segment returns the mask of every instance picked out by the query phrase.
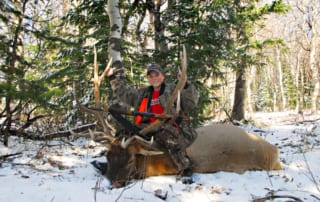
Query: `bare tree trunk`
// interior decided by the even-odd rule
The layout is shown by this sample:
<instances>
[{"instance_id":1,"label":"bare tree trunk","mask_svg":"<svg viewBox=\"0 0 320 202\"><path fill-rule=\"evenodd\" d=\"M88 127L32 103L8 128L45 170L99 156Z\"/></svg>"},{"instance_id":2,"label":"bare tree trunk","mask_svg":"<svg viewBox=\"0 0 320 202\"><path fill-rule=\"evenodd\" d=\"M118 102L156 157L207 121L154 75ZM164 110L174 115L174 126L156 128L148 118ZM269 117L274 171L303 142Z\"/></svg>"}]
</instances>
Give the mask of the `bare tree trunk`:
<instances>
[{"instance_id":1,"label":"bare tree trunk","mask_svg":"<svg viewBox=\"0 0 320 202\"><path fill-rule=\"evenodd\" d=\"M168 51L168 47L167 42L162 38L164 37L161 37L165 35L164 30L165 32L165 23L162 22L161 17L161 7L163 3L162 1L158 0L155 1L151 0L147 0L148 9L150 13L150 19L154 20L152 21L155 34L154 43L154 45L155 49L161 52L165 52ZM168 12L170 12L170 8L174 2L175 1L168 1ZM165 65L166 63L166 59L162 59L160 65Z\"/></svg>"},{"instance_id":2,"label":"bare tree trunk","mask_svg":"<svg viewBox=\"0 0 320 202\"><path fill-rule=\"evenodd\" d=\"M234 102L232 112L232 119L237 120L241 120L245 118L245 114L244 110L246 97L246 87L245 72L245 68L240 68L240 69L236 71L236 82L234 98Z\"/></svg>"},{"instance_id":3,"label":"bare tree trunk","mask_svg":"<svg viewBox=\"0 0 320 202\"><path fill-rule=\"evenodd\" d=\"M294 85L297 91L297 97L296 112L300 113L303 111L304 107L304 101L303 103L304 97L304 75L302 67L301 69L300 61L302 50L301 48L300 48L296 56L296 64L294 69L294 65L292 65L292 66L295 71L293 72L292 73L294 80ZM290 60L289 58L288 61Z\"/></svg>"},{"instance_id":4,"label":"bare tree trunk","mask_svg":"<svg viewBox=\"0 0 320 202\"><path fill-rule=\"evenodd\" d=\"M300 76L301 74L300 83L300 90L299 103L299 107L298 112L302 112L303 109L304 111L305 105L304 101L305 99L304 91L305 87L305 79L304 72L303 68L300 68Z\"/></svg>"},{"instance_id":5,"label":"bare tree trunk","mask_svg":"<svg viewBox=\"0 0 320 202\"><path fill-rule=\"evenodd\" d=\"M247 81L247 92L248 108L250 118L253 118L254 108L254 104L252 100L252 94L251 87L256 75L256 68L257 67L253 66L250 68L250 72L247 74L249 75Z\"/></svg>"},{"instance_id":6,"label":"bare tree trunk","mask_svg":"<svg viewBox=\"0 0 320 202\"><path fill-rule=\"evenodd\" d=\"M309 55L308 62L310 68L312 72L312 82L314 85L313 91L311 97L311 110L312 114L316 114L318 109L317 107L320 87L319 68L317 65L317 57L316 59L317 51L317 41L319 37L318 28L319 30L319 14L320 6L318 0L311 0L306 2L302 1L303 2L297 1L295 2L295 6L302 16L304 20L298 25L304 36L304 38L308 45L309 46L304 48L309 51Z\"/></svg>"},{"instance_id":7,"label":"bare tree trunk","mask_svg":"<svg viewBox=\"0 0 320 202\"><path fill-rule=\"evenodd\" d=\"M271 86L272 94L272 111L275 112L273 111L277 111L279 110L278 105L278 96L279 88L278 84L277 79L278 74L276 70L275 71L273 66L269 66L271 76L270 77L271 80L270 80L272 87Z\"/></svg>"},{"instance_id":8,"label":"bare tree trunk","mask_svg":"<svg viewBox=\"0 0 320 202\"><path fill-rule=\"evenodd\" d=\"M284 90L283 79L283 75L281 59L281 53L279 47L276 47L276 61L277 71L279 86L281 95L281 99L282 103L280 107L280 110L282 110L286 108L286 98Z\"/></svg>"},{"instance_id":9,"label":"bare tree trunk","mask_svg":"<svg viewBox=\"0 0 320 202\"><path fill-rule=\"evenodd\" d=\"M23 50L21 38L21 34L23 21L23 13L24 15L26 9L27 1L26 1L22 3L18 2L14 2L14 6L16 10L21 12L21 14L14 17L14 20L16 24L15 30L14 28L12 39L13 38L11 47L10 48L10 56L7 60L8 64L8 75L9 75L6 82L10 84L11 83L13 83L11 75L17 74L16 71L20 68L16 68L19 64L18 56L23 54ZM11 96L9 92L6 96L5 104L6 120L6 122L5 120L6 125L3 136L3 141L5 146L8 146L9 141L10 131L12 124L13 113L15 113L17 109L15 109L12 107L15 103L14 104L14 99L12 99L12 94Z\"/></svg>"},{"instance_id":10,"label":"bare tree trunk","mask_svg":"<svg viewBox=\"0 0 320 202\"><path fill-rule=\"evenodd\" d=\"M153 15L154 15L154 22L155 36L155 49L161 51L166 51L167 49L166 43L162 40L160 40L161 36L164 36L164 33L165 27L161 20L160 11L160 9L162 1L158 0L156 0L155 7Z\"/></svg>"},{"instance_id":11,"label":"bare tree trunk","mask_svg":"<svg viewBox=\"0 0 320 202\"><path fill-rule=\"evenodd\" d=\"M320 85L319 70L317 66L316 65L316 30L312 29L312 34L313 36L311 38L310 49L309 64L310 68L312 71L312 78L314 85L314 87L311 99L312 103L311 110L312 114L316 114L317 112L317 104L319 93Z\"/></svg>"}]
</instances>

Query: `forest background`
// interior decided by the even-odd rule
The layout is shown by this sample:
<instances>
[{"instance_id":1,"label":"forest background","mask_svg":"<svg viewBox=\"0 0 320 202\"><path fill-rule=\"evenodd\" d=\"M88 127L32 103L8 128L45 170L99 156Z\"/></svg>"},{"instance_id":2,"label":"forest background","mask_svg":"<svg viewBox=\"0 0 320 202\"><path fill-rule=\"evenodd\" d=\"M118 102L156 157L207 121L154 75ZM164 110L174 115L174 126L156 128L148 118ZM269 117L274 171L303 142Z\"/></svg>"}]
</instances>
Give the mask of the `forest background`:
<instances>
[{"instance_id":1,"label":"forest background","mask_svg":"<svg viewBox=\"0 0 320 202\"><path fill-rule=\"evenodd\" d=\"M180 62L179 57L183 44L186 48L188 59L188 79L195 83L201 93L199 106L193 112L193 122L195 127L214 117L228 118L234 120L250 120L255 111L270 111L295 110L299 113L309 112L316 113L319 107L320 70L320 24L320 0L257 1L249 0L130 0L118 2L122 23L121 34L122 45L118 48L121 52L122 61L129 84L138 87L146 84L145 75L145 66L151 63L160 63L165 69L168 80L175 80ZM82 113L75 101L74 92L84 105L102 108L112 103L113 99L109 83L104 77L104 70L110 60L111 29L106 0L14 0L5 0L0 2L0 130L1 140L7 146L9 136L18 136L35 139L42 139L64 135L71 135L65 130L95 122L94 117ZM94 89L98 86L98 92Z\"/></svg>"}]
</instances>

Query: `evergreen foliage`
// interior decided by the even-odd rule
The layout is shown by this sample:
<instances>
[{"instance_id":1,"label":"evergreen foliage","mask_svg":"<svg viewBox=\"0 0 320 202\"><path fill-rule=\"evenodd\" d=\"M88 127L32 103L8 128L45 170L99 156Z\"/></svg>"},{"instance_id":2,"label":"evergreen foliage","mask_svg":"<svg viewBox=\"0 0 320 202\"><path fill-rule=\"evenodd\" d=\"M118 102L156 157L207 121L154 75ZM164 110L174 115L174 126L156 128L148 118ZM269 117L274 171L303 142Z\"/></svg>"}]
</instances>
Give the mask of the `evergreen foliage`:
<instances>
[{"instance_id":1,"label":"evergreen foliage","mask_svg":"<svg viewBox=\"0 0 320 202\"><path fill-rule=\"evenodd\" d=\"M270 79L266 78L265 64L273 65L264 54L264 49L270 49L275 45L283 46L284 42L280 39L267 38L262 40L256 39L254 29L264 29L264 17L272 13L285 13L290 9L280 0L276 0L269 4L259 6L256 1L224 0L203 1L183 0L176 2L170 1L167 8L160 10L159 5L152 1L121 1L120 7L123 23L122 35L123 39L122 50L122 57L129 85L140 86L145 84L145 67L151 63L158 63L164 66L169 81L175 81L180 61L180 52L184 44L186 48L188 60L188 79L195 83L201 94L198 108L192 112L195 127L212 118L207 116L212 112L212 102L219 102L219 98L214 98L213 92L224 85L223 80L226 76L226 68L230 68L237 73L243 73L248 68L254 66L258 67L258 74L254 81L253 98L256 110L273 110L274 90ZM94 105L93 92L93 65L94 55L93 48L96 47L100 75L108 63L108 48L110 27L108 14L105 9L107 1L103 0L86 1L88 0L71 1L67 10L62 9L61 2L25 1L15 1L9 0L0 2L0 24L3 28L0 32L0 132L9 136L12 125L23 125L18 117L24 114L37 114L48 113L56 115L64 126L74 125L79 122L87 123L95 119L90 116L86 117L74 102L73 89L82 102L90 106ZM300 97L295 88L288 64L284 69L286 79L284 84L290 107L294 108ZM106 80L100 87L102 104L106 106L112 95L109 84ZM310 93L313 85L308 79L304 82L308 88L304 88L306 107L310 101ZM149 13L155 14L160 21L150 22ZM161 49L153 45L155 42L165 44L165 48ZM210 79L218 82L210 85ZM234 108L240 107L235 104Z\"/></svg>"}]
</instances>

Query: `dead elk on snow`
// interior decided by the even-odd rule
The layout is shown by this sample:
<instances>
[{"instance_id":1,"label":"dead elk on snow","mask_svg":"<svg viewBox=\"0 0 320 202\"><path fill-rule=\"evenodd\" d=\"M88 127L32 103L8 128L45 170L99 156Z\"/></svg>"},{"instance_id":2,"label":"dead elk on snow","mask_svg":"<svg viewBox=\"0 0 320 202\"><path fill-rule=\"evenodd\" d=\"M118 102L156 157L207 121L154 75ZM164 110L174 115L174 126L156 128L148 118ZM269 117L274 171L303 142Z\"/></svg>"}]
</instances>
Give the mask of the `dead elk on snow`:
<instances>
[{"instance_id":1,"label":"dead elk on snow","mask_svg":"<svg viewBox=\"0 0 320 202\"><path fill-rule=\"evenodd\" d=\"M211 173L220 171L224 171L242 173L248 170L277 170L282 169L279 160L279 153L278 148L256 135L248 133L244 130L236 126L224 124L214 124L201 127L197 129L198 136L194 143L187 148L187 154L194 163L193 172L200 173ZM165 175L173 175L178 174L178 171L165 151L158 151L152 147L152 140L148 143L140 138L131 138L129 142L127 139L125 146L123 141L117 140L113 141L109 146L109 150L106 155L108 164L106 172L106 176L110 180L113 187L121 187L125 185L132 179L142 179L150 176Z\"/></svg>"}]
</instances>

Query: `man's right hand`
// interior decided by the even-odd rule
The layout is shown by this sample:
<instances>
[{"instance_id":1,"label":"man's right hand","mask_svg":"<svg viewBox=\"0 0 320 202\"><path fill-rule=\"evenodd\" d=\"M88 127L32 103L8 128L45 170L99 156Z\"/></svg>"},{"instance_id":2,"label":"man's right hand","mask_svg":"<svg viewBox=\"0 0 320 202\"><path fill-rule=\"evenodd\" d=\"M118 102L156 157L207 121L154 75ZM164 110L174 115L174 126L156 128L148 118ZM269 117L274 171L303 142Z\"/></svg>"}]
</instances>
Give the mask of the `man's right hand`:
<instances>
[{"instance_id":1,"label":"man's right hand","mask_svg":"<svg viewBox=\"0 0 320 202\"><path fill-rule=\"evenodd\" d=\"M111 81L117 78L123 78L125 77L124 70L123 68L110 68L105 71L105 76Z\"/></svg>"},{"instance_id":2,"label":"man's right hand","mask_svg":"<svg viewBox=\"0 0 320 202\"><path fill-rule=\"evenodd\" d=\"M114 76L114 72L115 68L110 68L112 67L108 68L105 72L105 76L108 78L112 76L113 74Z\"/></svg>"}]
</instances>

